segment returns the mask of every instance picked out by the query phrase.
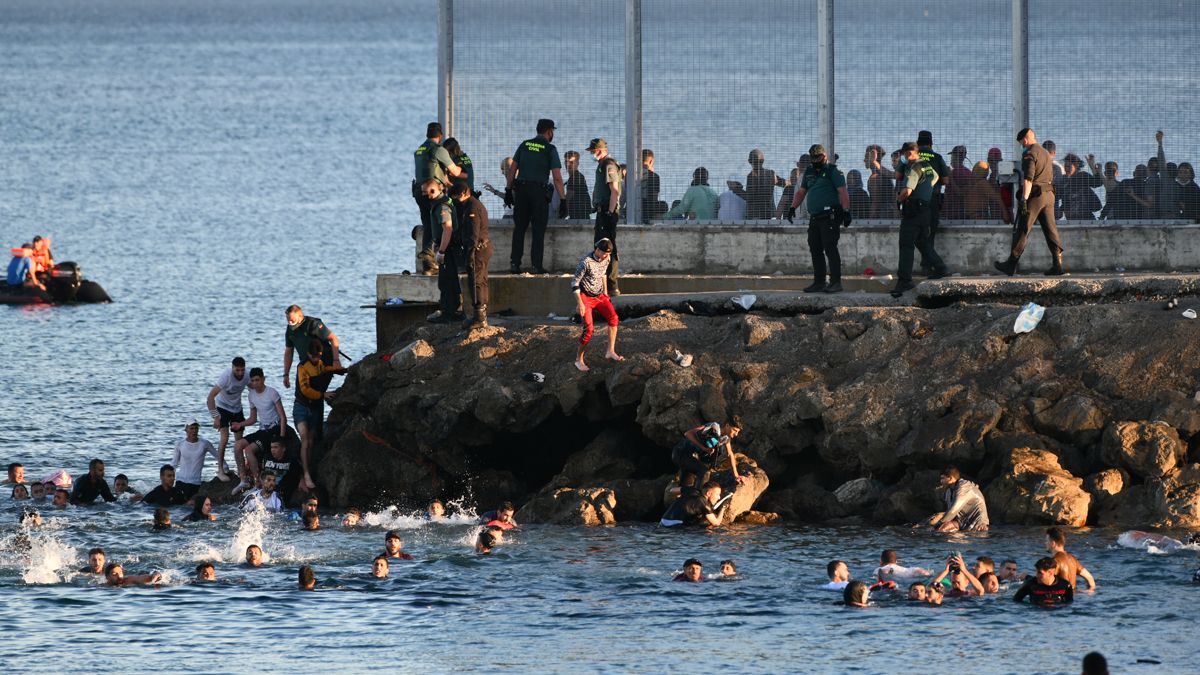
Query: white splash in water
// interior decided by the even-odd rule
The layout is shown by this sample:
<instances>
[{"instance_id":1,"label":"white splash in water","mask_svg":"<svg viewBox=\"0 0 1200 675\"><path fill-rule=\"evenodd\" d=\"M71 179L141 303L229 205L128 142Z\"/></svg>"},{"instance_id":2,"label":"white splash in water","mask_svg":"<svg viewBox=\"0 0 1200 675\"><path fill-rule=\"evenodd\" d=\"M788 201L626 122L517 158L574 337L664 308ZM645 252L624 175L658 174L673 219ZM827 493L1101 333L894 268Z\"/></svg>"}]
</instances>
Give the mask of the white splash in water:
<instances>
[{"instance_id":1,"label":"white splash in water","mask_svg":"<svg viewBox=\"0 0 1200 675\"><path fill-rule=\"evenodd\" d=\"M37 532L29 534L29 562L22 575L23 581L27 584L54 584L66 581L73 577L80 562L77 550L50 533Z\"/></svg>"}]
</instances>

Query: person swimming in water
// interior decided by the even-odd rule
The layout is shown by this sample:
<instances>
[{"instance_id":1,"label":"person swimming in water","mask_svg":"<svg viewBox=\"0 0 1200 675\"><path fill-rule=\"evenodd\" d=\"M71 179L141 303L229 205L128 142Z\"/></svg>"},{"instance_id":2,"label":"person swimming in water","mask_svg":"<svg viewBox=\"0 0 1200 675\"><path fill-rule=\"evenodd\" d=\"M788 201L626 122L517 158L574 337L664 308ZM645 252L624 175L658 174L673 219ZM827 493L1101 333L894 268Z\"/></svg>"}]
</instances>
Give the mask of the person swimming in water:
<instances>
[{"instance_id":1,"label":"person swimming in water","mask_svg":"<svg viewBox=\"0 0 1200 675\"><path fill-rule=\"evenodd\" d=\"M672 580L676 582L690 582L695 583L704 581L702 570L702 564L698 559L690 558L683 563L682 572L676 575Z\"/></svg>"},{"instance_id":2,"label":"person swimming in water","mask_svg":"<svg viewBox=\"0 0 1200 675\"><path fill-rule=\"evenodd\" d=\"M374 578L383 579L388 577L389 571L389 562L387 556L382 554L375 557L372 564L372 575Z\"/></svg>"},{"instance_id":3,"label":"person swimming in water","mask_svg":"<svg viewBox=\"0 0 1200 675\"><path fill-rule=\"evenodd\" d=\"M163 507L159 507L155 509L152 529L155 531L160 531L172 529L171 515L168 509Z\"/></svg>"},{"instance_id":4,"label":"person swimming in water","mask_svg":"<svg viewBox=\"0 0 1200 675\"><path fill-rule=\"evenodd\" d=\"M868 607L870 591L864 582L855 580L849 583L843 590L843 604L848 607L861 608Z\"/></svg>"},{"instance_id":5,"label":"person swimming in water","mask_svg":"<svg viewBox=\"0 0 1200 675\"><path fill-rule=\"evenodd\" d=\"M944 588L941 583L931 583L927 585L925 593L925 599L926 603L931 605L940 606L943 602L945 594Z\"/></svg>"},{"instance_id":6,"label":"person swimming in water","mask_svg":"<svg viewBox=\"0 0 1200 675\"><path fill-rule=\"evenodd\" d=\"M257 568L262 566L264 562L264 554L262 548L256 544L252 544L247 547L245 555L245 566L253 568Z\"/></svg>"},{"instance_id":7,"label":"person swimming in water","mask_svg":"<svg viewBox=\"0 0 1200 675\"><path fill-rule=\"evenodd\" d=\"M907 599L912 601L925 602L927 598L927 588L923 582L915 582L910 585L908 590Z\"/></svg>"},{"instance_id":8,"label":"person swimming in water","mask_svg":"<svg viewBox=\"0 0 1200 675\"><path fill-rule=\"evenodd\" d=\"M1002 562L999 571L997 575L1001 581L1023 583L1028 576L1024 573L1020 572L1016 561L1012 559L1007 559Z\"/></svg>"},{"instance_id":9,"label":"person swimming in water","mask_svg":"<svg viewBox=\"0 0 1200 675\"><path fill-rule=\"evenodd\" d=\"M194 498L193 511L183 519L186 522L200 522L217 521L216 516L212 514L212 510L213 504L211 498L205 495L199 495Z\"/></svg>"},{"instance_id":10,"label":"person swimming in water","mask_svg":"<svg viewBox=\"0 0 1200 675\"><path fill-rule=\"evenodd\" d=\"M827 565L827 574L829 582L822 587L827 590L844 590L850 582L850 574L847 563L841 560L832 560Z\"/></svg>"},{"instance_id":11,"label":"person swimming in water","mask_svg":"<svg viewBox=\"0 0 1200 675\"><path fill-rule=\"evenodd\" d=\"M487 526L479 534L476 541L475 548L476 552L482 554L490 554L495 546L499 545L503 540L504 529L496 526Z\"/></svg>"},{"instance_id":12,"label":"person swimming in water","mask_svg":"<svg viewBox=\"0 0 1200 675\"><path fill-rule=\"evenodd\" d=\"M104 574L106 563L106 554L102 548L96 547L88 550L88 564L84 567L80 569L80 573L86 574L97 575Z\"/></svg>"},{"instance_id":13,"label":"person swimming in water","mask_svg":"<svg viewBox=\"0 0 1200 675\"><path fill-rule=\"evenodd\" d=\"M481 520L486 526L493 527L499 527L505 530L510 530L519 527L514 518L515 512L515 508L511 502L505 501L496 510L487 512L481 516Z\"/></svg>"},{"instance_id":14,"label":"person swimming in water","mask_svg":"<svg viewBox=\"0 0 1200 675\"><path fill-rule=\"evenodd\" d=\"M439 499L434 499L429 504L425 516L426 519L430 521L437 521L444 520L446 516L444 504Z\"/></svg>"},{"instance_id":15,"label":"person swimming in water","mask_svg":"<svg viewBox=\"0 0 1200 675\"><path fill-rule=\"evenodd\" d=\"M108 563L105 568L105 572L106 581L109 586L117 586L119 587L137 585L152 585L161 583L161 574L155 572L147 574L135 575L125 575L123 567L120 563Z\"/></svg>"},{"instance_id":16,"label":"person swimming in water","mask_svg":"<svg viewBox=\"0 0 1200 675\"><path fill-rule=\"evenodd\" d=\"M315 589L316 583L315 573L310 566L304 565L299 568L298 573L298 589L302 591L311 591Z\"/></svg>"},{"instance_id":17,"label":"person swimming in water","mask_svg":"<svg viewBox=\"0 0 1200 675\"><path fill-rule=\"evenodd\" d=\"M320 529L320 522L319 515L315 512L309 512L304 514L302 518L303 522L303 529L307 531L315 531Z\"/></svg>"},{"instance_id":18,"label":"person swimming in water","mask_svg":"<svg viewBox=\"0 0 1200 675\"><path fill-rule=\"evenodd\" d=\"M397 530L390 530L385 536L385 549L384 554L388 559L405 560L413 560L413 555L402 551L402 547L403 543L400 535Z\"/></svg>"},{"instance_id":19,"label":"person swimming in water","mask_svg":"<svg viewBox=\"0 0 1200 675\"><path fill-rule=\"evenodd\" d=\"M1055 559L1050 557L1045 557L1038 560L1035 566L1037 575L1028 579L1016 593L1013 597L1014 602L1022 602L1027 596L1033 605L1044 607L1050 607L1064 605L1073 602L1074 596L1074 587L1064 579L1058 576L1059 566Z\"/></svg>"},{"instance_id":20,"label":"person swimming in water","mask_svg":"<svg viewBox=\"0 0 1200 675\"><path fill-rule=\"evenodd\" d=\"M984 587L966 565L961 554L957 553L949 557L942 572L933 579L933 583L940 584L949 575L951 582L951 587L945 594L950 597L965 597L984 594Z\"/></svg>"},{"instance_id":21,"label":"person swimming in water","mask_svg":"<svg viewBox=\"0 0 1200 675\"><path fill-rule=\"evenodd\" d=\"M898 556L896 550L888 549L882 552L880 559L880 565L874 573L879 582L885 582L918 577L928 577L933 573L928 570L917 567L910 568L898 564Z\"/></svg>"},{"instance_id":22,"label":"person swimming in water","mask_svg":"<svg viewBox=\"0 0 1200 675\"><path fill-rule=\"evenodd\" d=\"M196 574L195 579L196 582L209 582L216 581L215 566L210 562L202 562L196 566L195 571Z\"/></svg>"},{"instance_id":23,"label":"person swimming in water","mask_svg":"<svg viewBox=\"0 0 1200 675\"><path fill-rule=\"evenodd\" d=\"M733 560L723 560L720 564L720 570L722 577L728 579L738 577L738 572L736 566Z\"/></svg>"},{"instance_id":24,"label":"person swimming in water","mask_svg":"<svg viewBox=\"0 0 1200 675\"><path fill-rule=\"evenodd\" d=\"M354 527L358 526L361 520L361 512L358 508L350 507L347 511L342 521L342 525L345 527Z\"/></svg>"}]
</instances>

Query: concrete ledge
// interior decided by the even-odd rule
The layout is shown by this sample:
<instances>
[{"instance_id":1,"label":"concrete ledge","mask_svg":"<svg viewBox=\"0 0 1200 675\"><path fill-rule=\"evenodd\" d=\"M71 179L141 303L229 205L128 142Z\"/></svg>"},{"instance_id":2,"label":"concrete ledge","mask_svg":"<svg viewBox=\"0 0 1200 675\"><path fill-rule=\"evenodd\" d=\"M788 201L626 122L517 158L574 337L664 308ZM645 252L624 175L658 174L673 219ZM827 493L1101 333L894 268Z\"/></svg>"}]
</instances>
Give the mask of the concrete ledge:
<instances>
[{"instance_id":1,"label":"concrete ledge","mask_svg":"<svg viewBox=\"0 0 1200 675\"><path fill-rule=\"evenodd\" d=\"M804 275L812 272L804 223L789 224L782 221L756 221L744 223L679 221L647 225L619 225L618 244L622 273L679 274L775 274ZM1060 227L1068 270L1082 272L1126 270L1189 271L1200 269L1200 225L1162 221L1130 221L1118 223L1062 223ZM946 221L937 235L937 249L953 271L971 275L992 272L991 261L1006 257L1011 243L1011 226ZM840 246L845 276L860 274L865 268L892 272L898 265L898 225L897 221L858 221L843 231ZM552 271L573 272L579 258L590 250L594 236L592 221L563 221L547 227L544 264ZM511 220L491 224L491 235L495 249L490 269L495 272L508 272L512 231ZM1028 269L1040 269L1049 265L1049 256L1039 229L1034 229L1021 264ZM528 249L531 239L527 236L523 264L527 270L531 265Z\"/></svg>"},{"instance_id":2,"label":"concrete ledge","mask_svg":"<svg viewBox=\"0 0 1200 675\"><path fill-rule=\"evenodd\" d=\"M920 283L915 292L919 303L924 306L942 306L954 302L1037 302L1042 305L1153 300L1200 295L1200 274L1125 274L1121 275L1072 275L1061 277L1035 277L951 278Z\"/></svg>"}]
</instances>

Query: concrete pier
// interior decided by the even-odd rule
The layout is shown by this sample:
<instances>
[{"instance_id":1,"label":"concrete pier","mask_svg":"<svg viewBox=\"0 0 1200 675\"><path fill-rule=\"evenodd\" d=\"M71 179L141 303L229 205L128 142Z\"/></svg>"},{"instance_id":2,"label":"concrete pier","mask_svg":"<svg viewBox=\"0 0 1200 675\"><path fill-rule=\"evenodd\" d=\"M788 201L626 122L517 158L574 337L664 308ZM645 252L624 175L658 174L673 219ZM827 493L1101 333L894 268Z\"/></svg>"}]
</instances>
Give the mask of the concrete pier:
<instances>
[{"instance_id":1,"label":"concrete pier","mask_svg":"<svg viewBox=\"0 0 1200 675\"><path fill-rule=\"evenodd\" d=\"M798 221L793 225L785 221L715 222L682 221L618 226L618 247L622 272L651 274L756 275L804 275L812 272L807 243L807 224ZM1093 223L1062 222L1059 226L1067 269L1076 273L1116 270L1189 271L1200 268L1200 225L1162 221L1132 221ZM937 234L936 248L952 271L968 275L993 273L992 261L1006 258L1011 244L1012 226L945 220ZM867 267L881 273L894 271L898 262L898 221L863 220L843 230L839 245L845 275L861 274ZM545 238L545 266L552 271L573 272L579 258L591 249L594 235L592 221L550 223ZM494 272L508 272L513 228L510 220L491 223L491 236L495 249L490 268ZM1040 270L1049 266L1049 255L1039 229L1034 228L1021 263L1024 270ZM523 260L524 269L531 268L528 235Z\"/></svg>"}]
</instances>

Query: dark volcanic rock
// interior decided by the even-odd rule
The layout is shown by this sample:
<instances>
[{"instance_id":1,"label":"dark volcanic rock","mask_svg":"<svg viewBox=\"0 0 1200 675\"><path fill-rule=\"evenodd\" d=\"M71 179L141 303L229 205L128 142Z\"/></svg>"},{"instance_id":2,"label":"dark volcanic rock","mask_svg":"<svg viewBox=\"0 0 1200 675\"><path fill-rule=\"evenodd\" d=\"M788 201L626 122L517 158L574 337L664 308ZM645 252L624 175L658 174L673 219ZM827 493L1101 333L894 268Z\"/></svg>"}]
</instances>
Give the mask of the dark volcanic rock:
<instances>
[{"instance_id":1,"label":"dark volcanic rock","mask_svg":"<svg viewBox=\"0 0 1200 675\"><path fill-rule=\"evenodd\" d=\"M746 431L734 446L758 466L746 497L762 497L757 507L788 519L831 521L860 512L867 521L914 522L940 509L932 486L938 469L952 463L980 479L997 522L1080 522L1081 516L1099 524L1191 522L1197 482L1189 479L1188 444L1200 453L1200 408L1192 399L1196 373L1188 365L1200 359L1193 323L1161 311L1157 302L1050 307L1033 333L1013 335L1014 305L953 305L936 310L902 306L825 308L821 314L782 316L750 312L707 317L660 312L624 323L619 347L628 360L617 365L592 354L592 373L579 373L571 365L579 328L524 319L498 319L498 330L461 332L455 327L420 326L403 335L392 348L354 366L333 405L331 431L320 448L317 478L336 506L454 496L448 492L486 485L491 499L549 499L553 489L610 490L617 506L601 507L594 520L603 523L605 507L619 518L654 518L661 514L660 476L670 470L669 451L685 430L702 422L742 417ZM830 490L858 478L881 489L837 498ZM670 361L675 349L696 356L687 369ZM597 506L594 496L571 493L565 499ZM622 429L627 439L616 445L604 429ZM767 491L767 473L778 485Z\"/></svg>"}]
</instances>

